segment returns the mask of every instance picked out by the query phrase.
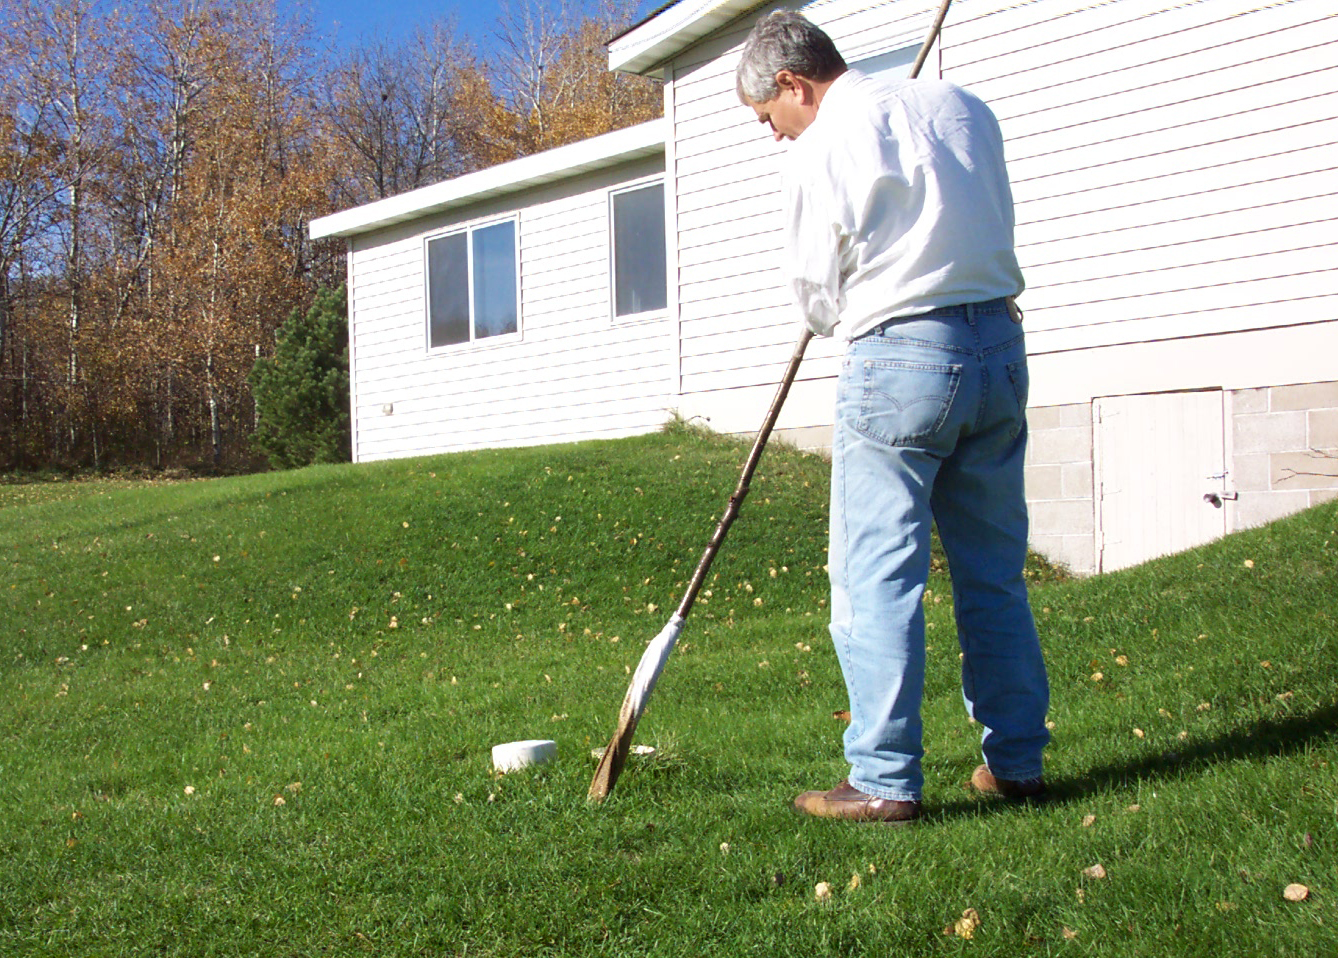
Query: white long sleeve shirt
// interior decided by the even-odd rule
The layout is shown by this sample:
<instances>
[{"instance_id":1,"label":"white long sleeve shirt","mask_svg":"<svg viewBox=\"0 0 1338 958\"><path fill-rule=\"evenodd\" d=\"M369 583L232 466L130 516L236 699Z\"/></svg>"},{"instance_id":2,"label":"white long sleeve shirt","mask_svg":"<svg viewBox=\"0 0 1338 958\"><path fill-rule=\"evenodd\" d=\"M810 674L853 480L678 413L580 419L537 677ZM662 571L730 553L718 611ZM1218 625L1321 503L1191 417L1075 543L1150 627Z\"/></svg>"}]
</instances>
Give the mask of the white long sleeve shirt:
<instances>
[{"instance_id":1,"label":"white long sleeve shirt","mask_svg":"<svg viewBox=\"0 0 1338 958\"><path fill-rule=\"evenodd\" d=\"M1024 283L1013 249L1014 213L999 124L987 105L968 92L945 81L881 81L850 69L827 89L814 122L791 144L784 169L787 210L785 271L794 299L809 327L818 335L832 336L839 323L842 337L853 340L884 321L929 310L1020 294Z\"/></svg>"}]
</instances>

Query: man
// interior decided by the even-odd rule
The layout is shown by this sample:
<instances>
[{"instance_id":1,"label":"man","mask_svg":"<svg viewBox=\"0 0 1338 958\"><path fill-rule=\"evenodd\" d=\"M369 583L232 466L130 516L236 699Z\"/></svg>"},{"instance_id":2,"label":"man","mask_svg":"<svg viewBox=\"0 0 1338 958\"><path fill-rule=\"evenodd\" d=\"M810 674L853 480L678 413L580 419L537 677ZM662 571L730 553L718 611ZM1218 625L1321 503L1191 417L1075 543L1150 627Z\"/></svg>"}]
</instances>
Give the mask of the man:
<instances>
[{"instance_id":1,"label":"man","mask_svg":"<svg viewBox=\"0 0 1338 958\"><path fill-rule=\"evenodd\" d=\"M832 592L831 632L849 692L851 723L844 738L850 776L831 790L801 793L794 805L808 815L903 824L921 816L921 709L925 656L922 602L930 560L930 525L936 521L949 563L962 659L962 690L969 714L983 726L981 765L971 779L975 789L1013 799L1041 798L1048 683L1022 574L1028 536L1023 474L1028 365L1014 299L1024 286L1013 248L1013 206L998 122L981 100L944 81L879 82L847 67L828 35L800 15L781 11L760 19L745 43L737 74L739 96L779 140L792 140L786 163L786 272L793 297L814 333L848 339L838 389L833 447L829 561Z\"/></svg>"}]
</instances>

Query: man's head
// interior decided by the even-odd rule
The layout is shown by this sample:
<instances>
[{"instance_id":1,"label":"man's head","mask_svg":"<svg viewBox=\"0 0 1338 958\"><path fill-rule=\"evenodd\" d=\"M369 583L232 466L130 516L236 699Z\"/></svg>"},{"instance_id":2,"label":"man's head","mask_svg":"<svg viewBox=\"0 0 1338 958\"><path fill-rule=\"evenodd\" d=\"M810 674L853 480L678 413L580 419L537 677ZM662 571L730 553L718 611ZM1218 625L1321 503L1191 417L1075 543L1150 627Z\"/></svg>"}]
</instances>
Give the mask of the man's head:
<instances>
[{"instance_id":1,"label":"man's head","mask_svg":"<svg viewBox=\"0 0 1338 958\"><path fill-rule=\"evenodd\" d=\"M768 124L777 140L796 138L813 121L826 88L846 70L846 63L827 34L800 14L787 11L776 11L758 21L746 40L736 72L736 88L741 101L754 109L760 122Z\"/></svg>"}]
</instances>

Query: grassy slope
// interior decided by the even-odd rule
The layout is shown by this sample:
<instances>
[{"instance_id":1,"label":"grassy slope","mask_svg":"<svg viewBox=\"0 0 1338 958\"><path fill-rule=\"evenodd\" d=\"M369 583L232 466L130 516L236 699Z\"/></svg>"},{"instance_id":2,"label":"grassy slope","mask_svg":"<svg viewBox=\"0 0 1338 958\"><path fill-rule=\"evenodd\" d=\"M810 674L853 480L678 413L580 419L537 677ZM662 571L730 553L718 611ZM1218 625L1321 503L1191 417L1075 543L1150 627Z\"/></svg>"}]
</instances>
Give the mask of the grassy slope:
<instances>
[{"instance_id":1,"label":"grassy slope","mask_svg":"<svg viewBox=\"0 0 1338 958\"><path fill-rule=\"evenodd\" d=\"M976 733L962 716L946 578L936 574L928 607L932 652L926 704L929 825L893 831L800 820L787 809L794 792L839 779L842 682L825 634L825 464L772 448L638 734L659 753L627 770L609 804L586 806L590 748L606 741L639 650L667 619L734 483L745 449L684 432L617 442L474 454L163 486L104 483L0 486L0 955L612 954L920 954L1297 955L1335 952L1338 676L1333 597L1338 593L1338 505L1124 573L1082 582L1045 581L1033 594L1052 672L1054 739L1047 761L1060 801L1038 810L975 801L960 788L977 760ZM495 780L489 746L533 736L559 741L556 765ZM942 933L968 907L983 921L970 940ZM1288 882L1311 886L1308 902L1282 900ZM820 880L836 889L826 904L812 900ZM1083 876L1098 861L1108 878Z\"/></svg>"}]
</instances>

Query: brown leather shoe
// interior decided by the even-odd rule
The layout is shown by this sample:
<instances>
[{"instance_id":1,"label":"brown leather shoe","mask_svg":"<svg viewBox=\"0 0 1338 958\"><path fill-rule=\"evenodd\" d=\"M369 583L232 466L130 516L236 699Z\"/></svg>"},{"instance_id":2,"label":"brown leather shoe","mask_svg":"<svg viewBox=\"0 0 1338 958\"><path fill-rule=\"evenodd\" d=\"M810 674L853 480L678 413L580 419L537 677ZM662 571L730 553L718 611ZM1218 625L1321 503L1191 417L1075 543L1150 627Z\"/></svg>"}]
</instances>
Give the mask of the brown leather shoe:
<instances>
[{"instance_id":1,"label":"brown leather shoe","mask_svg":"<svg viewBox=\"0 0 1338 958\"><path fill-rule=\"evenodd\" d=\"M980 765L973 772L970 782L971 787L982 794L997 795L1010 800L1019 801L1023 800L1042 801L1049 796L1042 778L1023 781L1018 781L996 778L990 771L987 765Z\"/></svg>"},{"instance_id":2,"label":"brown leather shoe","mask_svg":"<svg viewBox=\"0 0 1338 958\"><path fill-rule=\"evenodd\" d=\"M916 821L921 816L921 803L917 801L901 801L878 798L862 792L849 784L848 780L843 780L837 786L829 791L806 791L795 799L794 806L798 811L817 817L842 819L851 821L903 825Z\"/></svg>"}]
</instances>

